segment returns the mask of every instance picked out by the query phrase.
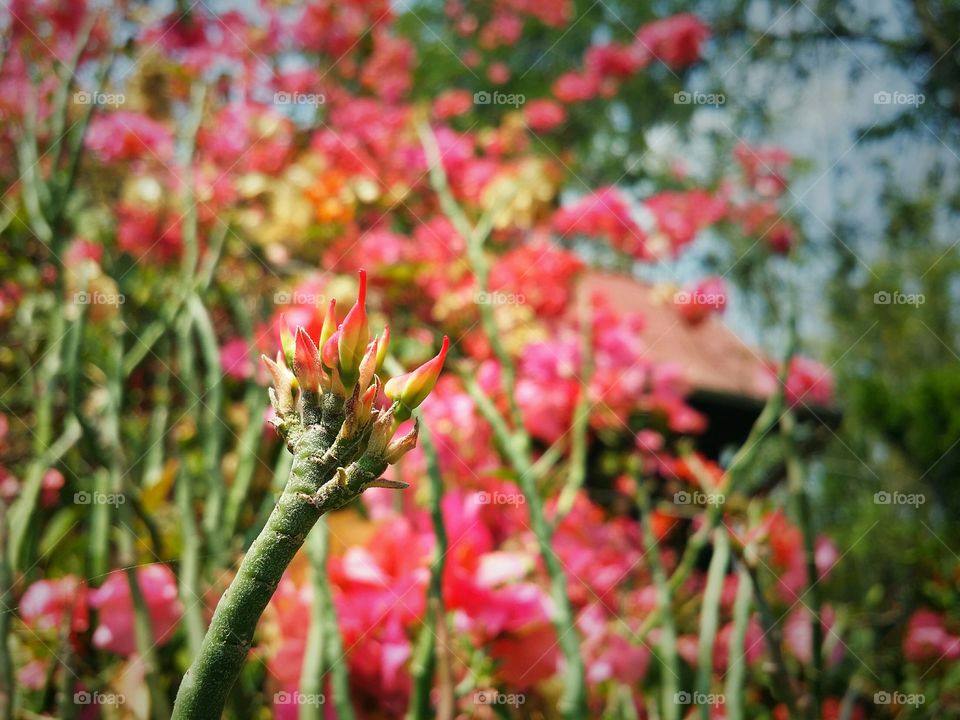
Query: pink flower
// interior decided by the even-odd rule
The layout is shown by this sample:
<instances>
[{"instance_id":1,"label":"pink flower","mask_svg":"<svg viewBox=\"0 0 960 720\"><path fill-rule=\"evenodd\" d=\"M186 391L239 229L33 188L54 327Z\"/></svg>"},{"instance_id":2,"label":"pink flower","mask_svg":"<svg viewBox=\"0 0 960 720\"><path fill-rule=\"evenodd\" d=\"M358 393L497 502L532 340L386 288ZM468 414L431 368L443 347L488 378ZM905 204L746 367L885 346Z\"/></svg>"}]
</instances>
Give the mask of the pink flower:
<instances>
[{"instance_id":1,"label":"pink flower","mask_svg":"<svg viewBox=\"0 0 960 720\"><path fill-rule=\"evenodd\" d=\"M526 123L531 129L537 132L547 132L563 124L566 120L566 111L562 105L554 101L546 99L535 99L526 104L523 112Z\"/></svg>"},{"instance_id":2,"label":"pink flower","mask_svg":"<svg viewBox=\"0 0 960 720\"><path fill-rule=\"evenodd\" d=\"M834 384L832 374L828 368L812 359L796 355L791 361L785 384L784 390L787 402L793 407L815 405L828 406L834 402ZM760 381L761 388L771 393L775 390L778 382L779 372L777 366L769 366Z\"/></svg>"},{"instance_id":3,"label":"pink flower","mask_svg":"<svg viewBox=\"0 0 960 720\"><path fill-rule=\"evenodd\" d=\"M61 490L64 484L64 475L58 470L52 468L47 470L43 477L41 487L41 504L46 508L56 505Z\"/></svg>"},{"instance_id":4,"label":"pink flower","mask_svg":"<svg viewBox=\"0 0 960 720\"><path fill-rule=\"evenodd\" d=\"M144 158L165 162L171 157L173 149L173 136L171 131L163 124L141 113L120 110L94 116L85 138L86 146L102 161L106 163Z\"/></svg>"},{"instance_id":5,"label":"pink flower","mask_svg":"<svg viewBox=\"0 0 960 720\"><path fill-rule=\"evenodd\" d=\"M941 659L947 659L953 661L960 659L960 637L947 632L945 615L926 609L915 611L908 623L903 647L906 658L911 661L916 662L927 660L939 661Z\"/></svg>"},{"instance_id":6,"label":"pink flower","mask_svg":"<svg viewBox=\"0 0 960 720\"><path fill-rule=\"evenodd\" d=\"M552 85L552 94L560 101L564 103L575 103L589 100L596 96L599 91L600 82L598 77L590 73L578 73L570 71L560 76Z\"/></svg>"},{"instance_id":7,"label":"pink flower","mask_svg":"<svg viewBox=\"0 0 960 720\"><path fill-rule=\"evenodd\" d=\"M624 78L629 77L649 63L649 54L641 51L637 46L625 46L610 44L592 46L586 51L585 62L588 71L602 77Z\"/></svg>"},{"instance_id":8,"label":"pink flower","mask_svg":"<svg viewBox=\"0 0 960 720\"><path fill-rule=\"evenodd\" d=\"M464 90L454 89L440 94L435 100L433 105L434 113L438 119L444 120L453 117L462 115L470 110L473 105L472 97L468 91Z\"/></svg>"},{"instance_id":9,"label":"pink flower","mask_svg":"<svg viewBox=\"0 0 960 720\"><path fill-rule=\"evenodd\" d=\"M90 593L90 605L98 611L99 622L93 634L93 645L127 657L136 651L134 633L134 613L126 571L118 570L111 573L101 587ZM156 642L161 645L169 641L181 618L182 606L178 596L175 576L168 566L161 564L152 564L138 568L136 575L151 621Z\"/></svg>"},{"instance_id":10,"label":"pink flower","mask_svg":"<svg viewBox=\"0 0 960 720\"><path fill-rule=\"evenodd\" d=\"M710 225L718 221L726 214L727 209L725 200L702 190L690 191L665 191L650 197L644 203L647 209L654 215L658 231L664 235L669 244L664 253L675 256L687 245L694 240L697 234Z\"/></svg>"},{"instance_id":11,"label":"pink flower","mask_svg":"<svg viewBox=\"0 0 960 720\"><path fill-rule=\"evenodd\" d=\"M790 653L804 664L810 664L812 660L812 613L805 607L801 606L792 612L785 624L783 633L785 646ZM828 606L823 606L820 615L820 620L823 630L824 646L833 645L832 652L824 658L827 665L833 665L839 662L843 656L843 645L835 636L831 636L831 629L835 622L835 615L833 609Z\"/></svg>"},{"instance_id":12,"label":"pink flower","mask_svg":"<svg viewBox=\"0 0 960 720\"><path fill-rule=\"evenodd\" d=\"M679 313L686 321L692 325L698 324L714 313L720 314L725 310L727 301L726 285L723 279L719 277L710 277L702 280L688 290L677 293L674 297L674 303Z\"/></svg>"},{"instance_id":13,"label":"pink flower","mask_svg":"<svg viewBox=\"0 0 960 720\"><path fill-rule=\"evenodd\" d=\"M224 373L229 377L240 380L252 377L254 373L254 364L250 357L250 346L245 338L238 337L225 342L220 349L220 360Z\"/></svg>"},{"instance_id":14,"label":"pink flower","mask_svg":"<svg viewBox=\"0 0 960 720\"><path fill-rule=\"evenodd\" d=\"M616 249L638 259L646 257L646 236L632 218L628 206L617 189L611 185L598 189L569 206L558 209L553 218L553 226L555 231L563 235L580 234L604 238Z\"/></svg>"},{"instance_id":15,"label":"pink flower","mask_svg":"<svg viewBox=\"0 0 960 720\"><path fill-rule=\"evenodd\" d=\"M695 15L688 13L683 13L646 24L638 30L635 37L640 50L672 67L682 67L700 60L703 42L710 36L710 28Z\"/></svg>"},{"instance_id":16,"label":"pink flower","mask_svg":"<svg viewBox=\"0 0 960 720\"><path fill-rule=\"evenodd\" d=\"M75 633L87 631L88 625L87 590L84 581L76 576L68 575L55 580L38 580L31 584L24 593L20 603L20 613L26 625L37 632L60 632L67 614L71 615L71 631Z\"/></svg>"}]
</instances>

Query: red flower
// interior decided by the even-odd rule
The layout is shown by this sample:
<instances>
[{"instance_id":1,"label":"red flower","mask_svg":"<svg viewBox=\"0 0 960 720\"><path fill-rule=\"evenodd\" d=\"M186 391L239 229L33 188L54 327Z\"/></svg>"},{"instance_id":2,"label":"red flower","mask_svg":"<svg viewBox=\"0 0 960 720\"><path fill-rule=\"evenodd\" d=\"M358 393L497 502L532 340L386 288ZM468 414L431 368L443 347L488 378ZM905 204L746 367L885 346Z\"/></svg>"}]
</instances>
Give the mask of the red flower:
<instances>
[{"instance_id":1,"label":"red flower","mask_svg":"<svg viewBox=\"0 0 960 720\"><path fill-rule=\"evenodd\" d=\"M702 45L710 34L710 28L695 15L688 13L683 13L643 25L636 33L636 42L640 50L672 67L681 67L698 61L701 56Z\"/></svg>"}]
</instances>

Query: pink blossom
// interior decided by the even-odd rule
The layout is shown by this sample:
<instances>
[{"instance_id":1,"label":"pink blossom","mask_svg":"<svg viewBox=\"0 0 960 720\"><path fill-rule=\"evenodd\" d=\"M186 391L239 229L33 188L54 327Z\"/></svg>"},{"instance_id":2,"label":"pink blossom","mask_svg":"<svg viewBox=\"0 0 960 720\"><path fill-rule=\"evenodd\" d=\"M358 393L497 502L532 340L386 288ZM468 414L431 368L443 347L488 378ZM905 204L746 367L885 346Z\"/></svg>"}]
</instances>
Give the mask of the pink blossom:
<instances>
[{"instance_id":1,"label":"pink blossom","mask_svg":"<svg viewBox=\"0 0 960 720\"><path fill-rule=\"evenodd\" d=\"M696 16L690 13L682 13L646 24L638 30L635 37L640 50L672 67L679 68L700 60L703 42L710 36L710 28Z\"/></svg>"},{"instance_id":2,"label":"pink blossom","mask_svg":"<svg viewBox=\"0 0 960 720\"><path fill-rule=\"evenodd\" d=\"M561 125L566 121L566 111L560 103L547 99L535 99L526 104L524 108L524 117L527 124L532 130L542 133L548 132Z\"/></svg>"},{"instance_id":3,"label":"pink blossom","mask_svg":"<svg viewBox=\"0 0 960 720\"><path fill-rule=\"evenodd\" d=\"M604 238L616 249L638 259L646 256L646 236L632 218L628 206L616 188L612 186L606 186L598 189L569 206L559 209L555 214L553 220L554 230L563 235L579 234Z\"/></svg>"},{"instance_id":4,"label":"pink blossom","mask_svg":"<svg viewBox=\"0 0 960 720\"><path fill-rule=\"evenodd\" d=\"M570 71L560 76L552 85L552 94L560 101L564 103L571 103L587 101L595 97L599 91L600 80L596 75L589 73L579 73Z\"/></svg>"},{"instance_id":5,"label":"pink blossom","mask_svg":"<svg viewBox=\"0 0 960 720\"><path fill-rule=\"evenodd\" d=\"M238 337L227 341L220 347L220 360L224 373L229 377L240 380L252 377L254 373L254 365L250 355L250 347L246 338Z\"/></svg>"},{"instance_id":6,"label":"pink blossom","mask_svg":"<svg viewBox=\"0 0 960 720\"><path fill-rule=\"evenodd\" d=\"M135 652L134 614L127 574L122 569L111 573L101 587L90 592L90 605L98 611L99 622L93 634L93 644L98 648L128 656ZM156 642L161 645L169 641L180 620L182 607L177 595L176 579L169 567L162 564L152 564L139 567L136 572L137 580L150 616Z\"/></svg>"},{"instance_id":7,"label":"pink blossom","mask_svg":"<svg viewBox=\"0 0 960 720\"><path fill-rule=\"evenodd\" d=\"M173 136L171 130L165 125L141 113L121 110L95 115L85 137L86 146L103 162L109 163L121 160L133 160L141 158L152 159L162 162L169 160L173 151Z\"/></svg>"},{"instance_id":8,"label":"pink blossom","mask_svg":"<svg viewBox=\"0 0 960 720\"><path fill-rule=\"evenodd\" d=\"M947 659L953 661L960 659L960 637L949 632L946 627L946 620L943 614L927 609L921 609L914 612L908 623L903 645L905 657L913 662Z\"/></svg>"},{"instance_id":9,"label":"pink blossom","mask_svg":"<svg viewBox=\"0 0 960 720\"><path fill-rule=\"evenodd\" d=\"M62 628L65 616L69 613L71 617L71 631L75 633L85 632L88 627L87 592L85 581L71 574L55 580L37 580L26 589L20 602L20 613L26 625L37 632L59 632Z\"/></svg>"}]
</instances>

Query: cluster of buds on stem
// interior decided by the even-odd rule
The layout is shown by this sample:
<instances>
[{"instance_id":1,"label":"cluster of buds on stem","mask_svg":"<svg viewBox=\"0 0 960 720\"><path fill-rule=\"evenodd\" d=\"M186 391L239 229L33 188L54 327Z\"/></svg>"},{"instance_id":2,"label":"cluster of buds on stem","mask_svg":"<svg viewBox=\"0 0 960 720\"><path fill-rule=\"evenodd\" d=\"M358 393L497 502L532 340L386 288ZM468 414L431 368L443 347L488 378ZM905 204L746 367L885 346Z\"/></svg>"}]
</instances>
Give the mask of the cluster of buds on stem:
<instances>
[{"instance_id":1,"label":"cluster of buds on stem","mask_svg":"<svg viewBox=\"0 0 960 720\"><path fill-rule=\"evenodd\" d=\"M293 453L305 433L313 433L322 452L335 454L345 467L349 460L365 467L365 486L385 483L370 477L396 461L416 445L418 430L417 424L408 434L395 438L396 429L429 394L437 382L449 345L448 338L444 338L440 353L417 369L383 383L380 377L389 342L389 325L380 335L371 338L366 308L366 273L361 269L358 298L341 323L337 324L335 299L330 301L317 343L302 326L292 333L285 326L281 331L281 350L275 360L262 356L274 382L269 396L276 413L274 424ZM392 402L387 408L377 408L381 390ZM337 471L342 483L347 472L342 467ZM401 487L402 483L386 483L392 487Z\"/></svg>"}]
</instances>

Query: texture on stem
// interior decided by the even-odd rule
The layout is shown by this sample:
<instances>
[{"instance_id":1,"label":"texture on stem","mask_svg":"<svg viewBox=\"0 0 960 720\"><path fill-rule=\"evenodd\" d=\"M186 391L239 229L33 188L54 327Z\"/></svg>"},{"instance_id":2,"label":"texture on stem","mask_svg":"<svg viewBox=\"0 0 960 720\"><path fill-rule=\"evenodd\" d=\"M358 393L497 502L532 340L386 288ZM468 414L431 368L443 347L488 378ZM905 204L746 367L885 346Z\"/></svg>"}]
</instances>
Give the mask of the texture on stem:
<instances>
[{"instance_id":1,"label":"texture on stem","mask_svg":"<svg viewBox=\"0 0 960 720\"><path fill-rule=\"evenodd\" d=\"M351 378L344 384L342 360L329 354L325 363L320 349L302 328L297 329L291 371L283 352L274 361L263 357L274 382L269 394L277 415L273 422L294 457L289 478L266 523L245 556L233 580L221 598L199 650L181 683L173 713L173 718L207 720L220 717L232 687L246 659L260 617L290 562L322 514L349 504L370 486L404 488L405 483L380 479L386 467L416 445L417 429L394 439L398 409L409 408L401 400L382 410L373 407L382 382L375 374L378 339L368 342L366 322L354 322L365 314L362 304L364 278L361 274L361 299L347 317L353 323L345 336L349 352L342 352ZM432 389L441 368L435 363L424 379L425 392L418 394L418 403ZM357 347L367 348L360 358L355 355Z\"/></svg>"}]
</instances>

